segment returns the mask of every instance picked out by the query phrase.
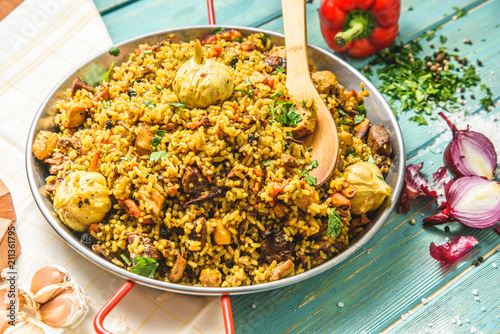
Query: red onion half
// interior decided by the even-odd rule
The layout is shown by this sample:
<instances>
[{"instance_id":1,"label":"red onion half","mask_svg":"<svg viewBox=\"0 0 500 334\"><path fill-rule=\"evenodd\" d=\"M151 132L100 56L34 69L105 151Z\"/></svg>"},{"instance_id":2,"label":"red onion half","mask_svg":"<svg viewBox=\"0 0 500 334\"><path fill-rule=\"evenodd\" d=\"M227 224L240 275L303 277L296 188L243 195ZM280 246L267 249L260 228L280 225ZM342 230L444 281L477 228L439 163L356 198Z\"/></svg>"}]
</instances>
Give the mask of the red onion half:
<instances>
[{"instance_id":1,"label":"red onion half","mask_svg":"<svg viewBox=\"0 0 500 334\"><path fill-rule=\"evenodd\" d=\"M429 248L431 256L437 260L446 263L454 263L468 252L472 248L478 243L477 238L470 236L455 236L450 239L450 242L442 244L437 247L432 241Z\"/></svg>"},{"instance_id":2,"label":"red onion half","mask_svg":"<svg viewBox=\"0 0 500 334\"><path fill-rule=\"evenodd\" d=\"M456 220L467 226L479 229L483 229L491 227L500 221L500 183L477 176L466 176L457 179L446 184L445 191L447 202L445 205L444 210L437 214L423 220L424 226L436 225Z\"/></svg>"},{"instance_id":3,"label":"red onion half","mask_svg":"<svg viewBox=\"0 0 500 334\"><path fill-rule=\"evenodd\" d=\"M492 181L497 162L497 155L491 141L485 136L479 132L471 131L467 128L466 130L458 130L454 124L441 112L439 114L448 124L453 132L453 139L445 150L443 159L446 166L455 177L466 176L482 176Z\"/></svg>"}]
</instances>

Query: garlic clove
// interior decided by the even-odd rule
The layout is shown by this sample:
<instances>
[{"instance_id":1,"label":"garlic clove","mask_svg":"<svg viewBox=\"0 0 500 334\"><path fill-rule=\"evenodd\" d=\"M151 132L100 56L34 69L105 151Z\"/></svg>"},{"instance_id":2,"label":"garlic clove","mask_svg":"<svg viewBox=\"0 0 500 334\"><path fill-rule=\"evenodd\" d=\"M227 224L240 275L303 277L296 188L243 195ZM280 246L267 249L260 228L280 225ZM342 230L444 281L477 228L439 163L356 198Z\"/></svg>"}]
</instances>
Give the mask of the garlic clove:
<instances>
[{"instance_id":1,"label":"garlic clove","mask_svg":"<svg viewBox=\"0 0 500 334\"><path fill-rule=\"evenodd\" d=\"M50 285L55 284L62 283L69 280L68 272L61 267L53 265L49 265L41 268L35 273L31 281L31 285L30 290L35 295L43 288Z\"/></svg>"},{"instance_id":2,"label":"garlic clove","mask_svg":"<svg viewBox=\"0 0 500 334\"><path fill-rule=\"evenodd\" d=\"M57 283L59 284L54 284L46 286L41 289L37 292L33 298L33 299L36 303L43 304L47 302L61 293L65 290L68 289L69 285L68 283Z\"/></svg>"},{"instance_id":3,"label":"garlic clove","mask_svg":"<svg viewBox=\"0 0 500 334\"><path fill-rule=\"evenodd\" d=\"M38 317L42 322L50 326L57 327L75 327L82 321L88 310L88 306L86 304L86 300L82 290L78 286L74 286L74 288L67 289L40 307Z\"/></svg>"},{"instance_id":4,"label":"garlic clove","mask_svg":"<svg viewBox=\"0 0 500 334\"><path fill-rule=\"evenodd\" d=\"M45 334L44 330L38 326L30 322L23 322L19 323L14 325L15 326L10 326L5 330L4 334Z\"/></svg>"}]
</instances>

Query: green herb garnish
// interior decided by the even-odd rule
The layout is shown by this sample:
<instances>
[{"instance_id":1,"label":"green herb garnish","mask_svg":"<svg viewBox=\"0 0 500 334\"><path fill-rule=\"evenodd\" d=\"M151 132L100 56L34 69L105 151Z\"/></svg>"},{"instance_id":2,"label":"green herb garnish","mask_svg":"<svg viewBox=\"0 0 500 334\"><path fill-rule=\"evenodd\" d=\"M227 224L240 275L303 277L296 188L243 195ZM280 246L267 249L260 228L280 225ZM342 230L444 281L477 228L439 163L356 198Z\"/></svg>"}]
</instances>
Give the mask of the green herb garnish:
<instances>
[{"instance_id":1,"label":"green herb garnish","mask_svg":"<svg viewBox=\"0 0 500 334\"><path fill-rule=\"evenodd\" d=\"M486 94L486 96L480 100L480 104L489 112L490 111L490 107L494 107L495 106L494 102L492 98L492 93L490 88L485 84L481 84L480 86L481 90L485 92Z\"/></svg>"},{"instance_id":2,"label":"green herb garnish","mask_svg":"<svg viewBox=\"0 0 500 334\"><path fill-rule=\"evenodd\" d=\"M144 101L144 104L148 107L152 108L155 107L155 104L154 104L148 99Z\"/></svg>"},{"instance_id":3,"label":"green herb garnish","mask_svg":"<svg viewBox=\"0 0 500 334\"><path fill-rule=\"evenodd\" d=\"M356 150L350 149L348 149L345 154L346 156L351 155L355 156L358 154L354 151Z\"/></svg>"},{"instance_id":4,"label":"green herb garnish","mask_svg":"<svg viewBox=\"0 0 500 334\"><path fill-rule=\"evenodd\" d=\"M303 176L305 180L308 184L312 186L316 186L317 185L317 181L316 177L309 175L309 173L304 171L300 171L302 177Z\"/></svg>"},{"instance_id":5,"label":"green herb garnish","mask_svg":"<svg viewBox=\"0 0 500 334\"><path fill-rule=\"evenodd\" d=\"M384 180L384 178L382 176L376 175L376 177L382 180Z\"/></svg>"},{"instance_id":6,"label":"green herb garnish","mask_svg":"<svg viewBox=\"0 0 500 334\"><path fill-rule=\"evenodd\" d=\"M458 7L452 7L456 12L457 19L467 15L467 11L464 10Z\"/></svg>"},{"instance_id":7,"label":"green herb garnish","mask_svg":"<svg viewBox=\"0 0 500 334\"><path fill-rule=\"evenodd\" d=\"M162 89L160 87L156 86L155 85L156 90L161 93L162 93Z\"/></svg>"},{"instance_id":8,"label":"green herb garnish","mask_svg":"<svg viewBox=\"0 0 500 334\"><path fill-rule=\"evenodd\" d=\"M289 108L287 107L291 107L293 104L293 102L278 101L277 104L278 105L279 105Z\"/></svg>"},{"instance_id":9,"label":"green herb garnish","mask_svg":"<svg viewBox=\"0 0 500 334\"><path fill-rule=\"evenodd\" d=\"M154 147L156 147L161 143L162 139L164 136L166 132L167 131L162 130L158 130L157 132L156 130L156 137L153 138L152 141L151 145Z\"/></svg>"},{"instance_id":10,"label":"green herb garnish","mask_svg":"<svg viewBox=\"0 0 500 334\"><path fill-rule=\"evenodd\" d=\"M213 34L217 34L225 30L223 29L225 28L219 27L215 27L217 28L212 29L211 33Z\"/></svg>"},{"instance_id":11,"label":"green herb garnish","mask_svg":"<svg viewBox=\"0 0 500 334\"><path fill-rule=\"evenodd\" d=\"M168 103L169 105L174 107L177 108L186 108L186 106L184 104L180 103Z\"/></svg>"},{"instance_id":12,"label":"green herb garnish","mask_svg":"<svg viewBox=\"0 0 500 334\"><path fill-rule=\"evenodd\" d=\"M252 91L247 91L242 89L239 89L235 91L239 91L251 96L255 95L254 94L254 92Z\"/></svg>"},{"instance_id":13,"label":"green herb garnish","mask_svg":"<svg viewBox=\"0 0 500 334\"><path fill-rule=\"evenodd\" d=\"M442 44L446 43L447 39L447 37L442 35L440 35L440 41Z\"/></svg>"},{"instance_id":14,"label":"green herb garnish","mask_svg":"<svg viewBox=\"0 0 500 334\"><path fill-rule=\"evenodd\" d=\"M248 87L251 87L252 85L248 78L246 76L244 80L245 81L245 85Z\"/></svg>"},{"instance_id":15,"label":"green herb garnish","mask_svg":"<svg viewBox=\"0 0 500 334\"><path fill-rule=\"evenodd\" d=\"M137 263L129 270L133 273L152 278L154 278L154 276L155 272L159 265L159 263L153 259L152 258L135 256L134 258L134 262Z\"/></svg>"},{"instance_id":16,"label":"green herb garnish","mask_svg":"<svg viewBox=\"0 0 500 334\"><path fill-rule=\"evenodd\" d=\"M265 166L268 166L270 164L270 160L263 160L259 162L261 163L261 164Z\"/></svg>"},{"instance_id":17,"label":"green herb garnish","mask_svg":"<svg viewBox=\"0 0 500 334\"><path fill-rule=\"evenodd\" d=\"M283 95L283 94L281 91L271 96L272 99L274 99Z\"/></svg>"},{"instance_id":18,"label":"green herb garnish","mask_svg":"<svg viewBox=\"0 0 500 334\"><path fill-rule=\"evenodd\" d=\"M263 34L262 38L261 36L262 43L263 41L264 47L267 43L267 42L269 39L267 35Z\"/></svg>"},{"instance_id":19,"label":"green herb garnish","mask_svg":"<svg viewBox=\"0 0 500 334\"><path fill-rule=\"evenodd\" d=\"M358 112L362 114L365 114L366 113L366 109L364 105L359 105L357 109Z\"/></svg>"},{"instance_id":20,"label":"green herb garnish","mask_svg":"<svg viewBox=\"0 0 500 334\"><path fill-rule=\"evenodd\" d=\"M369 163L376 164L376 163L375 159L371 156L370 155L367 161Z\"/></svg>"},{"instance_id":21,"label":"green herb garnish","mask_svg":"<svg viewBox=\"0 0 500 334\"><path fill-rule=\"evenodd\" d=\"M284 73L285 71L285 69L283 67L279 66L277 68L276 66L276 71L279 72Z\"/></svg>"},{"instance_id":22,"label":"green herb garnish","mask_svg":"<svg viewBox=\"0 0 500 334\"><path fill-rule=\"evenodd\" d=\"M419 126L422 125L428 125L428 123L424 116L422 114L418 114L418 115L413 116L408 119L411 121L416 121Z\"/></svg>"},{"instance_id":23,"label":"green herb garnish","mask_svg":"<svg viewBox=\"0 0 500 334\"><path fill-rule=\"evenodd\" d=\"M169 152L164 151L166 150L162 150L160 151L155 151L150 154L150 156L149 161L150 161L154 162L159 160L161 158L162 160L166 159L169 154Z\"/></svg>"},{"instance_id":24,"label":"green herb garnish","mask_svg":"<svg viewBox=\"0 0 500 334\"><path fill-rule=\"evenodd\" d=\"M308 172L312 170L313 169L318 167L318 162L317 160L313 160L310 165L308 165L305 169L306 172Z\"/></svg>"},{"instance_id":25,"label":"green herb garnish","mask_svg":"<svg viewBox=\"0 0 500 334\"><path fill-rule=\"evenodd\" d=\"M121 254L120 256L127 265L127 266L131 266L131 264L132 264L130 260L125 254Z\"/></svg>"},{"instance_id":26,"label":"green herb garnish","mask_svg":"<svg viewBox=\"0 0 500 334\"><path fill-rule=\"evenodd\" d=\"M152 50L151 49L148 49L140 51L145 54L148 54L152 52Z\"/></svg>"},{"instance_id":27,"label":"green herb garnish","mask_svg":"<svg viewBox=\"0 0 500 334\"><path fill-rule=\"evenodd\" d=\"M110 47L109 53L110 55L117 56L120 54L120 50L118 48L114 47L112 47L111 49Z\"/></svg>"},{"instance_id":28,"label":"green herb garnish","mask_svg":"<svg viewBox=\"0 0 500 334\"><path fill-rule=\"evenodd\" d=\"M341 232L342 228L342 221L340 217L334 209L330 209L329 213L327 230L326 231L325 235L329 235L330 237L335 238L339 236Z\"/></svg>"},{"instance_id":29,"label":"green herb garnish","mask_svg":"<svg viewBox=\"0 0 500 334\"><path fill-rule=\"evenodd\" d=\"M355 116L354 119L353 118L355 124L358 124L364 121L365 120L365 116L361 114L362 115Z\"/></svg>"},{"instance_id":30,"label":"green herb garnish","mask_svg":"<svg viewBox=\"0 0 500 334\"><path fill-rule=\"evenodd\" d=\"M103 108L105 108L105 109L109 107L111 104L112 103L106 100L104 100L103 103Z\"/></svg>"},{"instance_id":31,"label":"green herb garnish","mask_svg":"<svg viewBox=\"0 0 500 334\"><path fill-rule=\"evenodd\" d=\"M109 70L104 74L103 73L103 77L105 81L109 81L110 80L110 76L113 68L116 63L116 61L113 61L110 66Z\"/></svg>"},{"instance_id":32,"label":"green herb garnish","mask_svg":"<svg viewBox=\"0 0 500 334\"><path fill-rule=\"evenodd\" d=\"M351 120L347 118L343 118L345 119L342 119L340 124L343 125L351 122Z\"/></svg>"}]
</instances>

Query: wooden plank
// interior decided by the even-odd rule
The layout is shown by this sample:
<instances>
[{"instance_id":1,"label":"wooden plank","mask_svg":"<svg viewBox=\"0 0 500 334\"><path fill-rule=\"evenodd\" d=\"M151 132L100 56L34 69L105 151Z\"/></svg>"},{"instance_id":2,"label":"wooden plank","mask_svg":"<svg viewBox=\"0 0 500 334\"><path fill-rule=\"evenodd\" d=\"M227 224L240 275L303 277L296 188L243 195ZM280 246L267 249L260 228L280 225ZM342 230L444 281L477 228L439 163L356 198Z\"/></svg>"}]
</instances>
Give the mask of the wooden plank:
<instances>
[{"instance_id":1,"label":"wooden plank","mask_svg":"<svg viewBox=\"0 0 500 334\"><path fill-rule=\"evenodd\" d=\"M128 5L133 2L138 1L136 0L95 0L94 2L101 15L103 15Z\"/></svg>"},{"instance_id":2,"label":"wooden plank","mask_svg":"<svg viewBox=\"0 0 500 334\"><path fill-rule=\"evenodd\" d=\"M206 2L195 0L183 0L167 1L156 0L145 2L133 2L123 7L103 15L103 19L112 38L115 43L143 34L163 29L197 25L208 25L208 20ZM249 26L254 27L262 24L281 15L281 3L277 1L258 0L245 2L237 2L229 0L214 1L216 20L218 24Z\"/></svg>"},{"instance_id":3,"label":"wooden plank","mask_svg":"<svg viewBox=\"0 0 500 334\"><path fill-rule=\"evenodd\" d=\"M498 301L498 282L500 278L500 252L493 250L492 254L477 268L472 267L462 276L430 299L420 304L416 310L397 322L394 326L387 330L388 333L413 333L426 331L431 332L464 332L473 333L475 328L476 332L491 333L498 333L500 326L500 305ZM488 288L493 286L493 289Z\"/></svg>"}]
</instances>

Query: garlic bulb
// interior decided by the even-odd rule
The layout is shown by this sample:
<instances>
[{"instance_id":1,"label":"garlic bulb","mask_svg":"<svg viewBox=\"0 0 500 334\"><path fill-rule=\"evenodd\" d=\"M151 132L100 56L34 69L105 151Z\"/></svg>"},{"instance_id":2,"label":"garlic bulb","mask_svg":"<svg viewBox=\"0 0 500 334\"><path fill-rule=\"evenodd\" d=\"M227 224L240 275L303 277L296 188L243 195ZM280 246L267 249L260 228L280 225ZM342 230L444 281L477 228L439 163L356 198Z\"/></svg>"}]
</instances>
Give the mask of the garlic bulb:
<instances>
[{"instance_id":1,"label":"garlic bulb","mask_svg":"<svg viewBox=\"0 0 500 334\"><path fill-rule=\"evenodd\" d=\"M216 61L207 59L203 59L203 49L198 39L195 43L195 53L194 57L183 64L179 69L173 83L173 88L180 101L188 108L205 108L211 105L220 103L228 98L232 95L234 87L233 79L230 71L228 67Z\"/></svg>"},{"instance_id":2,"label":"garlic bulb","mask_svg":"<svg viewBox=\"0 0 500 334\"><path fill-rule=\"evenodd\" d=\"M81 288L75 285L74 287L66 290L41 306L38 312L38 318L44 323L50 326L57 327L70 327L72 328L78 325L83 319L88 311L88 307L86 304L86 298Z\"/></svg>"},{"instance_id":3,"label":"garlic bulb","mask_svg":"<svg viewBox=\"0 0 500 334\"><path fill-rule=\"evenodd\" d=\"M391 189L385 181L379 168L374 163L358 162L347 167L344 172L345 179L355 188L356 194L351 200L351 213L355 215L360 215L378 209L383 202L386 196L390 195Z\"/></svg>"},{"instance_id":4,"label":"garlic bulb","mask_svg":"<svg viewBox=\"0 0 500 334\"><path fill-rule=\"evenodd\" d=\"M34 295L33 300L38 303L43 304L45 303L65 290L69 287L69 276L64 268L57 266L46 266L39 269L33 276L31 284L31 291Z\"/></svg>"},{"instance_id":5,"label":"garlic bulb","mask_svg":"<svg viewBox=\"0 0 500 334\"><path fill-rule=\"evenodd\" d=\"M45 334L44 330L38 326L30 322L23 322L19 323L14 325L16 326L10 326L5 330L4 334Z\"/></svg>"}]
</instances>

